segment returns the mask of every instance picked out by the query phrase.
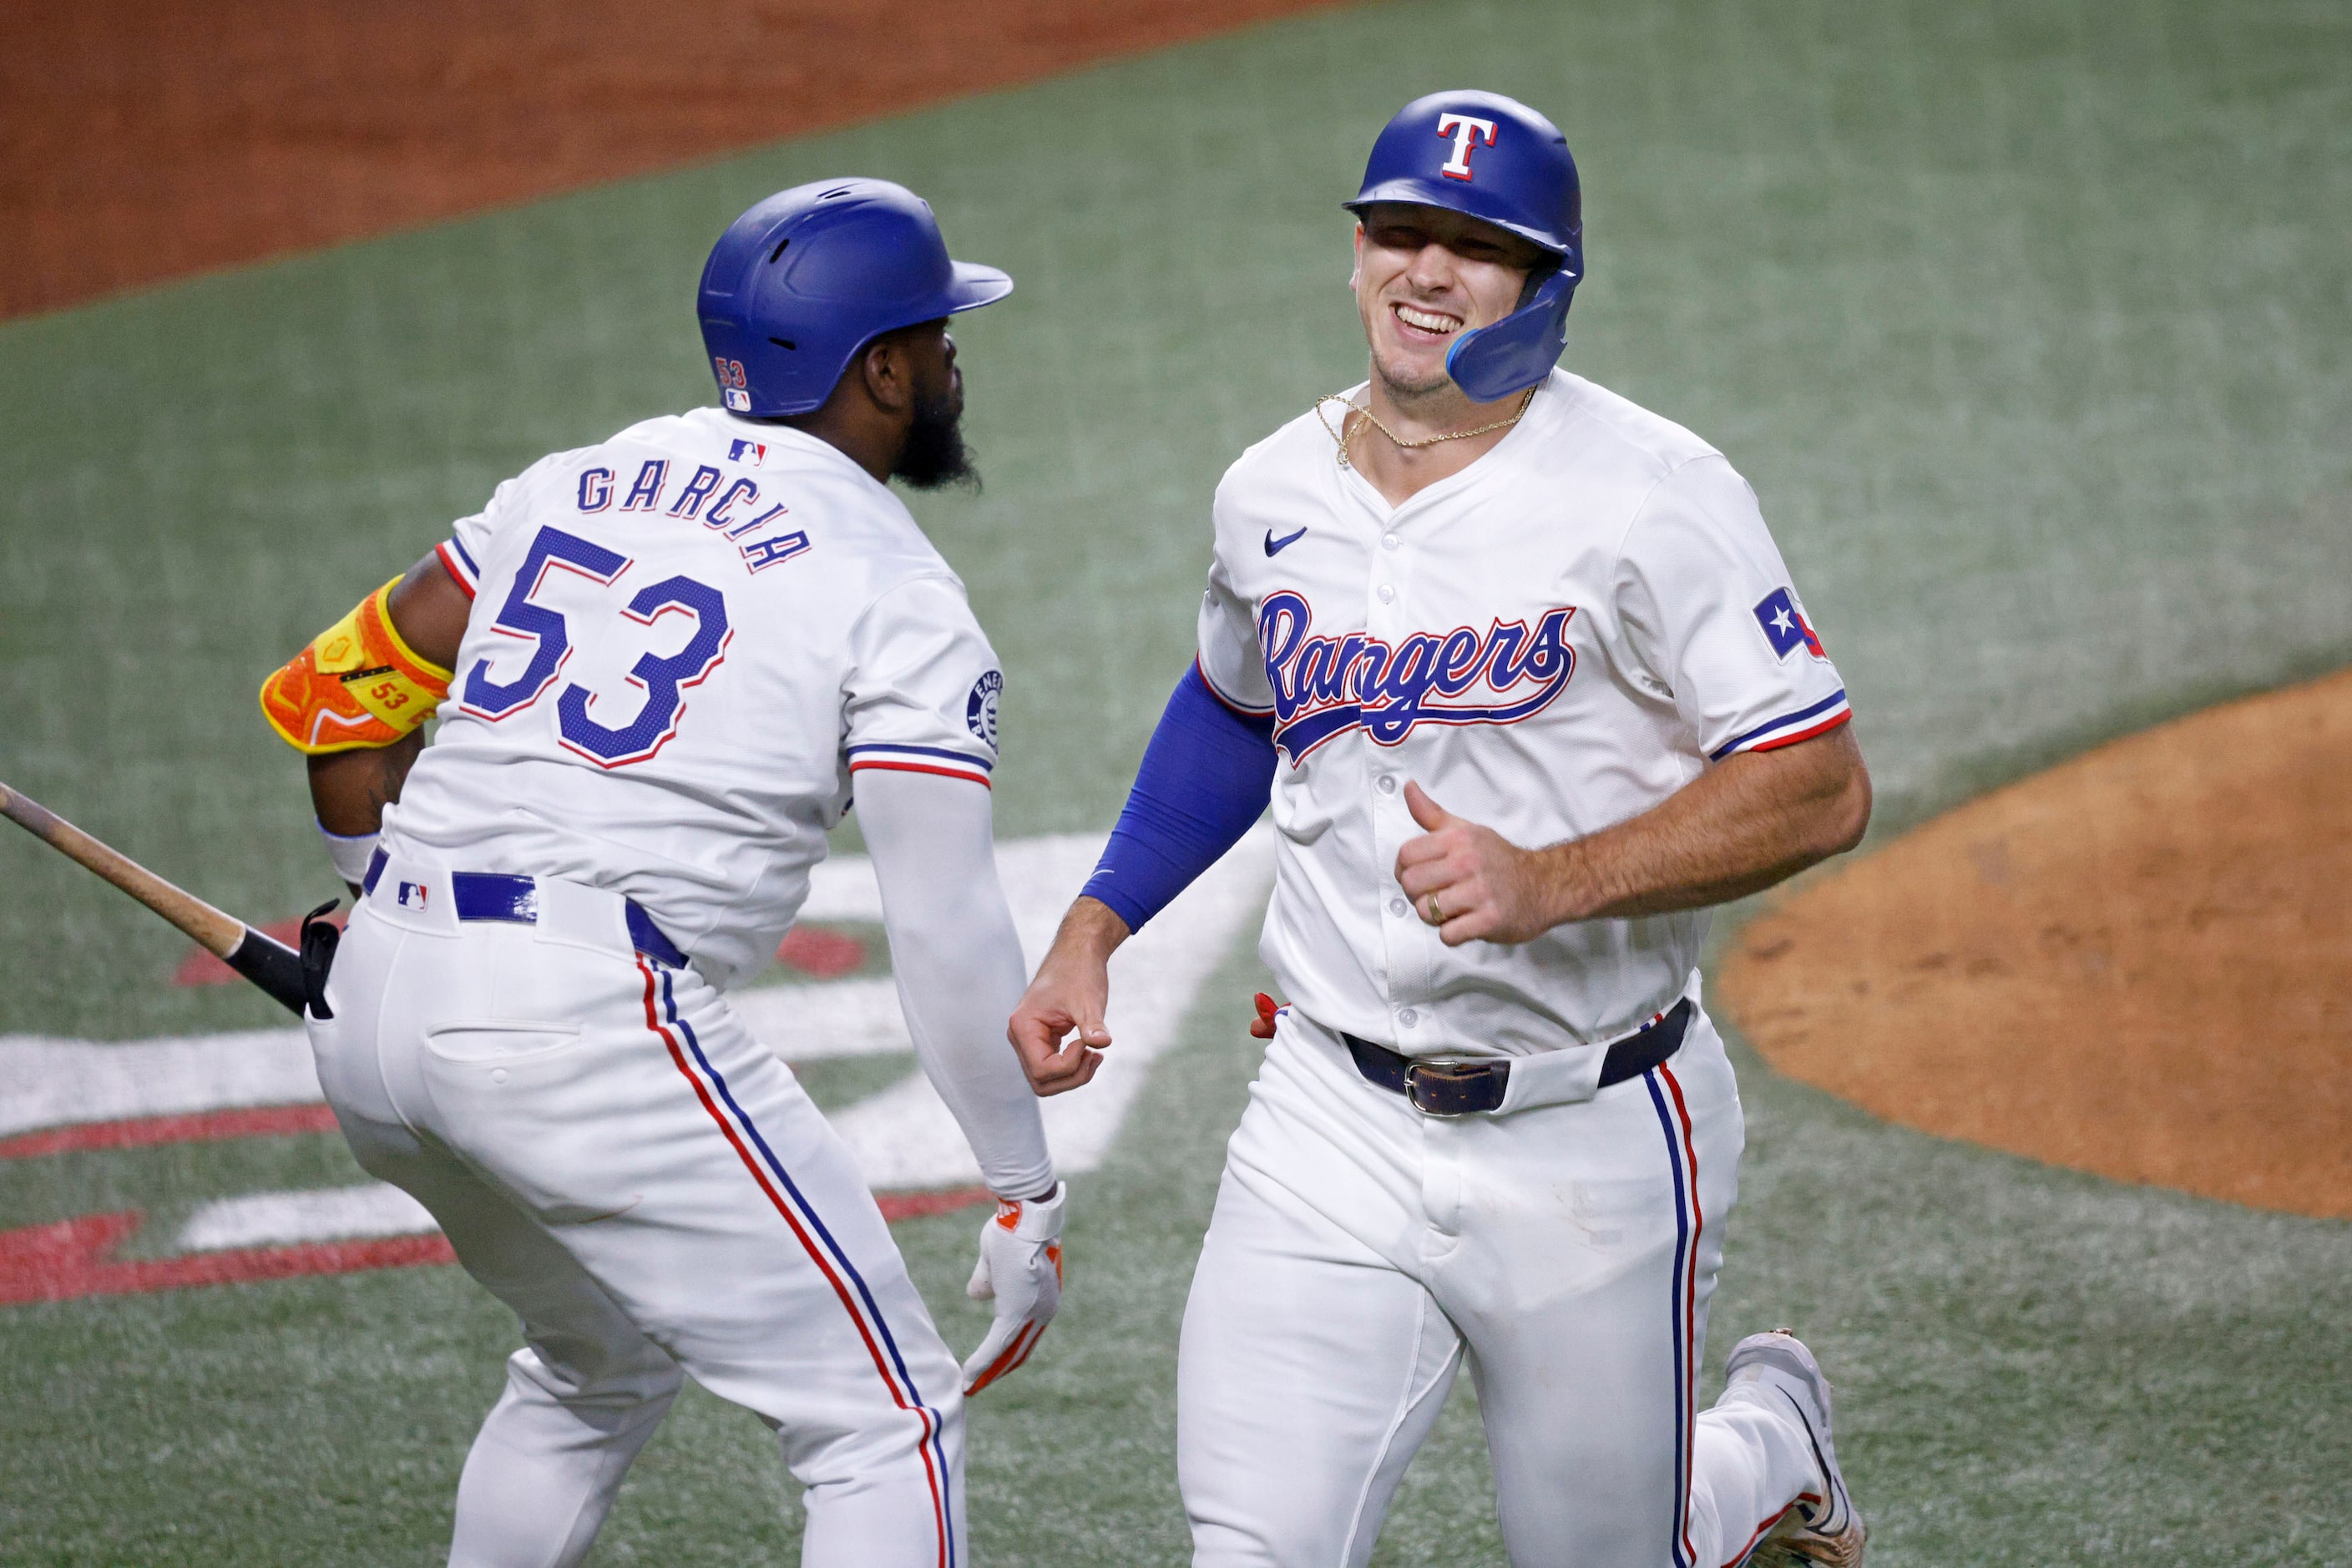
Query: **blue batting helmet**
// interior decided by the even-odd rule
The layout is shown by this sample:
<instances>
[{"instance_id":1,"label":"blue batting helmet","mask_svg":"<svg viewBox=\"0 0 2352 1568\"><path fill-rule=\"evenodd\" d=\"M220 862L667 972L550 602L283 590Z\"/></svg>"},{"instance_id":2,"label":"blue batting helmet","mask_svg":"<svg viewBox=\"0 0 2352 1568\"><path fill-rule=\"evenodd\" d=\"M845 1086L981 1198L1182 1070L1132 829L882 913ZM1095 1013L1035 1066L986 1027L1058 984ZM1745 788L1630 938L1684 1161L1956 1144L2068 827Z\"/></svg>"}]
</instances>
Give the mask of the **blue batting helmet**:
<instances>
[{"instance_id":1,"label":"blue batting helmet","mask_svg":"<svg viewBox=\"0 0 2352 1568\"><path fill-rule=\"evenodd\" d=\"M1583 272L1579 174L1562 132L1544 116L1511 98L1485 91L1436 92L1412 101L1388 122L1374 143L1359 195L1342 205L1359 216L1374 203L1402 203L1454 209L1535 243L1556 260L1535 272L1514 314L1463 335L1447 353L1447 373L1473 399L1490 402L1533 385L1549 374L1565 346L1567 312Z\"/></svg>"},{"instance_id":2,"label":"blue batting helmet","mask_svg":"<svg viewBox=\"0 0 2352 1568\"><path fill-rule=\"evenodd\" d=\"M860 348L883 333L997 301L1013 291L1013 279L1000 269L950 259L929 205L902 186L882 180L850 178L803 184L772 195L739 216L714 247L702 274L698 302L703 337L727 408L756 418L802 415L821 407Z\"/></svg>"}]
</instances>

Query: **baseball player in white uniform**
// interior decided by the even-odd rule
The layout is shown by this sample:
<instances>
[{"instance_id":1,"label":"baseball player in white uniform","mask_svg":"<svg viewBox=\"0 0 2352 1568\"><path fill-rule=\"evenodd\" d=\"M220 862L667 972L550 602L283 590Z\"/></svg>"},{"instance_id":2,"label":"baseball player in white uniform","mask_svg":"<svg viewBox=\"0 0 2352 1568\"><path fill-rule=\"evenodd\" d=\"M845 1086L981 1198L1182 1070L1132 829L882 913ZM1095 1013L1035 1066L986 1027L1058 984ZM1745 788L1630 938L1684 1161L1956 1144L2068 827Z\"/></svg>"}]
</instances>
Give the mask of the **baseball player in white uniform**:
<instances>
[{"instance_id":1,"label":"baseball player in white uniform","mask_svg":"<svg viewBox=\"0 0 2352 1568\"><path fill-rule=\"evenodd\" d=\"M698 303L725 407L653 420L532 465L435 551L271 679L263 705L282 733L312 754L313 791L338 863L364 889L310 1026L323 1087L362 1163L429 1207L469 1272L519 1313L525 1341L463 1469L450 1563L540 1568L583 1560L630 1464L688 1374L770 1425L805 1494L810 1568L955 1568L965 1560L961 1398L1025 1359L1058 1303L1062 1198L1032 1094L1000 1033L1025 972L992 861L989 805L1000 668L957 580L885 481L939 484L969 472L955 429L963 395L944 319L1011 291L1003 273L950 261L927 205L887 182L843 179L786 191L745 213L711 253ZM960 1374L848 1153L788 1070L730 1010L726 990L772 956L853 797L881 885L898 989L916 1048L999 1194L971 1289L997 1302L995 1328ZM415 721L437 706L441 726L419 757Z\"/></svg>"},{"instance_id":2,"label":"baseball player in white uniform","mask_svg":"<svg viewBox=\"0 0 2352 1568\"><path fill-rule=\"evenodd\" d=\"M1577 176L1559 130L1509 98L1449 91L1408 105L1379 136L1359 198L1353 289L1370 350L1370 376L1249 449L1220 485L1196 664L1171 700L1109 847L1013 1018L1013 1034L1040 1093L1083 1085L1101 1057L1107 954L1271 805L1280 850L1261 951L1289 1002L1260 1001L1268 1048L1229 1157L1184 1320L1180 1366L1180 1477L1198 1565L1339 1568L1368 1562L1391 1494L1466 1358L1479 1395L1512 1562L1595 1568L1717 1568L1747 1561L1859 1563L1865 1536L1832 1447L1830 1391L1809 1351L1784 1331L1738 1346L1723 1398L1701 1412L1693 1396L1743 1137L1738 1095L1696 972L1711 905L1764 888L1861 838L1870 795L1843 690L1744 480L1706 442L1556 364L1582 261Z\"/></svg>"}]
</instances>

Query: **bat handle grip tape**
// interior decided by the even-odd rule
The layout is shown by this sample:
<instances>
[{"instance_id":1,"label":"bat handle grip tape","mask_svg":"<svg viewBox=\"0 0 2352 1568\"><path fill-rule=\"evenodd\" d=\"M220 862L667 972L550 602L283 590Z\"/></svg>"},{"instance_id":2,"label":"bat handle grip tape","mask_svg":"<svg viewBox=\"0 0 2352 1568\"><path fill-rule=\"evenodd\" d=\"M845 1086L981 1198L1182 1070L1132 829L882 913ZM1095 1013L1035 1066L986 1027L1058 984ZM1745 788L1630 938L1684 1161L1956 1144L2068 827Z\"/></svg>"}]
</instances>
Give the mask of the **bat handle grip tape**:
<instances>
[{"instance_id":1,"label":"bat handle grip tape","mask_svg":"<svg viewBox=\"0 0 2352 1568\"><path fill-rule=\"evenodd\" d=\"M294 950L249 927L235 948L224 959L230 967L299 1017L304 1012L306 987L300 957Z\"/></svg>"}]
</instances>

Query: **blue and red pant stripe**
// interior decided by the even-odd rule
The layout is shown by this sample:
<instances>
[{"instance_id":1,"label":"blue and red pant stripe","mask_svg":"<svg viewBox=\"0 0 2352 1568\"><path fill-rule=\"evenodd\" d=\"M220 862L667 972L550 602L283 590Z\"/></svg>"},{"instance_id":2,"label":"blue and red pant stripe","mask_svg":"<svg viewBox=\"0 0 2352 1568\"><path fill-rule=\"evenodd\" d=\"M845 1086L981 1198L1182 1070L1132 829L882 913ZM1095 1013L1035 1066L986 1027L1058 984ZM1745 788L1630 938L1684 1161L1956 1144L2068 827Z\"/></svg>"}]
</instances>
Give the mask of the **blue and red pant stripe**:
<instances>
[{"instance_id":1,"label":"blue and red pant stripe","mask_svg":"<svg viewBox=\"0 0 2352 1568\"><path fill-rule=\"evenodd\" d=\"M1675 1459L1673 1500L1673 1561L1676 1568L1697 1568L1690 1525L1690 1498L1696 1418L1696 1291L1698 1247L1704 1222L1698 1191L1695 1140L1684 1092L1670 1066L1662 1064L1643 1076L1665 1138L1673 1184L1676 1226L1674 1262L1669 1282Z\"/></svg>"},{"instance_id":2,"label":"blue and red pant stripe","mask_svg":"<svg viewBox=\"0 0 2352 1568\"><path fill-rule=\"evenodd\" d=\"M887 1321L863 1277L736 1099L676 1006L670 973L637 960L646 983L645 1002L647 1026L664 1041L672 1060L848 1313L895 1405L916 1413L923 1429L919 1450L929 1484L938 1534L940 1568L957 1568L951 1522L950 1470L942 1447L940 1416L922 1398Z\"/></svg>"}]
</instances>

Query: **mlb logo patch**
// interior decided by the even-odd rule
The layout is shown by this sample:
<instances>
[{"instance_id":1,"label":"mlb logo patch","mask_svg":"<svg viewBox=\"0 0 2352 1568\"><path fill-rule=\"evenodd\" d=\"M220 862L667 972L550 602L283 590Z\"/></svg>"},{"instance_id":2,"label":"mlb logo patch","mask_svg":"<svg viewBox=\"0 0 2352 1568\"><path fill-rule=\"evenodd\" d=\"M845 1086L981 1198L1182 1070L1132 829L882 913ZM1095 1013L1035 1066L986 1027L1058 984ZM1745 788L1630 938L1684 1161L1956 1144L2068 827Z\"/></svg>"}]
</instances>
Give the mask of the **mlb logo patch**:
<instances>
[{"instance_id":1,"label":"mlb logo patch","mask_svg":"<svg viewBox=\"0 0 2352 1568\"><path fill-rule=\"evenodd\" d=\"M1777 658L1785 661L1798 647L1805 647L1813 658L1826 659L1824 647L1788 587L1779 587L1755 606L1753 613Z\"/></svg>"},{"instance_id":2,"label":"mlb logo patch","mask_svg":"<svg viewBox=\"0 0 2352 1568\"><path fill-rule=\"evenodd\" d=\"M763 463L766 447L764 444L739 438L731 441L728 454L728 460L757 467Z\"/></svg>"},{"instance_id":3,"label":"mlb logo patch","mask_svg":"<svg viewBox=\"0 0 2352 1568\"><path fill-rule=\"evenodd\" d=\"M426 885L405 881L398 883L395 900L400 907L422 910L426 908L428 893Z\"/></svg>"},{"instance_id":4,"label":"mlb logo patch","mask_svg":"<svg viewBox=\"0 0 2352 1568\"><path fill-rule=\"evenodd\" d=\"M726 406L731 411L748 413L751 405L748 392L742 389L730 387L724 390L723 398Z\"/></svg>"}]
</instances>

